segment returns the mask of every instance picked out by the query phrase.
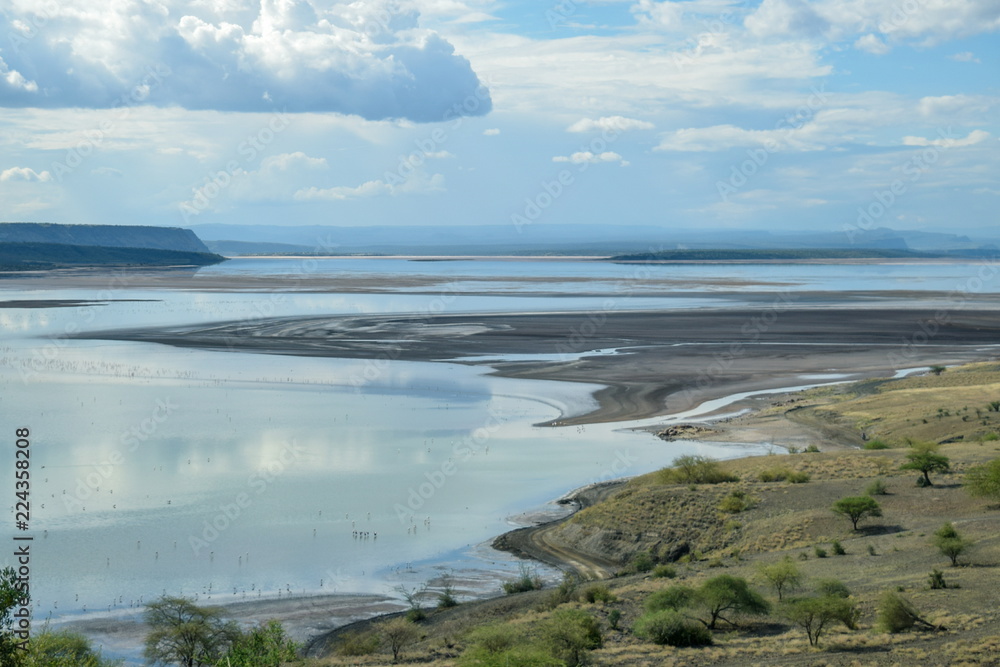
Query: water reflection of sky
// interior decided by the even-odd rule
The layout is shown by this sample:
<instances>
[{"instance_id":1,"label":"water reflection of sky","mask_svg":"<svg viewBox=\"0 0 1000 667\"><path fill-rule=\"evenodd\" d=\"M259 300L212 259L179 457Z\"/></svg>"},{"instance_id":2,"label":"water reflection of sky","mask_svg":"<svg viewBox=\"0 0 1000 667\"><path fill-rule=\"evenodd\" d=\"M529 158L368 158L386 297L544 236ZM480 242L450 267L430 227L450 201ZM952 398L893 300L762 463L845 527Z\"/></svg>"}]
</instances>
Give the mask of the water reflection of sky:
<instances>
[{"instance_id":1,"label":"water reflection of sky","mask_svg":"<svg viewBox=\"0 0 1000 667\"><path fill-rule=\"evenodd\" d=\"M726 445L669 443L613 425L540 429L531 425L592 406L592 386L489 377L481 367L411 362L388 363L213 352L137 343L63 339L62 333L153 325L173 325L287 315L422 312L435 297L415 294L270 294L120 289L111 298L149 299L69 308L0 310L0 406L8 428L24 425L32 430L33 594L37 619L74 617L97 610L119 610L167 591L217 601L280 592L385 591L397 582L428 579L440 567L465 567L482 542L509 528L508 517L543 504L584 483L657 469L679 454L691 451L724 457L744 451ZM654 267L661 275L746 277L756 275L822 289L891 288L949 289L971 267L933 266L911 267L710 267ZM618 275L616 266L578 262L415 263L398 260L321 260L328 271L498 272L502 275ZM603 307L603 298L456 297L446 312L566 310ZM19 290L10 282L0 294L1 299L92 299L93 292L73 289ZM720 304L697 296L689 299L621 298L616 308ZM261 270L262 260L240 260L207 269L220 275ZM13 481L5 474L0 490L13 499ZM378 534L378 539L354 539L354 530ZM0 533L10 539L12 521Z\"/></svg>"}]
</instances>

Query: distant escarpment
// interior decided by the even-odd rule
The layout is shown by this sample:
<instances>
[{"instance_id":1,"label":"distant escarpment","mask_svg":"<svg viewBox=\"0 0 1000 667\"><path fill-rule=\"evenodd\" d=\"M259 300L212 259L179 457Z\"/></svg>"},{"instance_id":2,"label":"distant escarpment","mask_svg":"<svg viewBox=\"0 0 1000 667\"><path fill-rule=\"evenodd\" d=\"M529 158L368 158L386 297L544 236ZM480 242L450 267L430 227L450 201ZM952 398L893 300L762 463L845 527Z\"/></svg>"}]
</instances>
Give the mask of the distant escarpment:
<instances>
[{"instance_id":1,"label":"distant escarpment","mask_svg":"<svg viewBox=\"0 0 1000 667\"><path fill-rule=\"evenodd\" d=\"M204 266L221 262L224 258L211 252L191 230L148 226L89 225L72 225L41 223L0 223L0 270L11 271L38 270L74 267L142 266L155 267L186 266Z\"/></svg>"}]
</instances>

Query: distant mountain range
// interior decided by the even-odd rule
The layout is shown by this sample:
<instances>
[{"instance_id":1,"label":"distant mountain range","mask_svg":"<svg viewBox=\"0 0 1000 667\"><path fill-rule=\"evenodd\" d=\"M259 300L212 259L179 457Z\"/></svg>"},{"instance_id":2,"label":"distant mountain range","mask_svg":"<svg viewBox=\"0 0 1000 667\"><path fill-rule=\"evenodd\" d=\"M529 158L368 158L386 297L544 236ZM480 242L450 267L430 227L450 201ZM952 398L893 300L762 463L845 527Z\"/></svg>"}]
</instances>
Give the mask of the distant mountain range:
<instances>
[{"instance_id":1,"label":"distant mountain range","mask_svg":"<svg viewBox=\"0 0 1000 667\"><path fill-rule=\"evenodd\" d=\"M685 250L767 250L866 249L935 254L982 254L998 249L999 239L974 239L966 235L881 228L848 232L817 232L775 233L757 230L673 230L665 227L630 225L535 225L403 226L304 226L207 224L191 227L212 251L229 256L271 254L315 254L346 255L361 254L468 255L590 255L603 256Z\"/></svg>"},{"instance_id":2,"label":"distant mountain range","mask_svg":"<svg viewBox=\"0 0 1000 667\"><path fill-rule=\"evenodd\" d=\"M0 270L7 271L42 270L73 267L106 267L131 266L140 267L203 266L224 261L224 257L211 252L193 231L187 229L146 226L91 225L71 225L47 223L0 223Z\"/></svg>"}]
</instances>

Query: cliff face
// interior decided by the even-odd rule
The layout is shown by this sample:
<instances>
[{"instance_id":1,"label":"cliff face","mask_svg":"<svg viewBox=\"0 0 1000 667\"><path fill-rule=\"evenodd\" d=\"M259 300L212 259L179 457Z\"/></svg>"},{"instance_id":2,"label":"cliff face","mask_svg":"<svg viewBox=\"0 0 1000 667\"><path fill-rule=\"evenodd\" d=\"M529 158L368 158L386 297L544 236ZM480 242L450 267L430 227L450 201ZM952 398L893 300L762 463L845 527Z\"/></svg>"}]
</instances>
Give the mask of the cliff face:
<instances>
[{"instance_id":1,"label":"cliff face","mask_svg":"<svg viewBox=\"0 0 1000 667\"><path fill-rule=\"evenodd\" d=\"M136 248L203 253L211 252L193 231L187 229L143 226L89 225L71 225L44 223L0 223L0 243L37 243L79 246L96 246L114 248Z\"/></svg>"}]
</instances>

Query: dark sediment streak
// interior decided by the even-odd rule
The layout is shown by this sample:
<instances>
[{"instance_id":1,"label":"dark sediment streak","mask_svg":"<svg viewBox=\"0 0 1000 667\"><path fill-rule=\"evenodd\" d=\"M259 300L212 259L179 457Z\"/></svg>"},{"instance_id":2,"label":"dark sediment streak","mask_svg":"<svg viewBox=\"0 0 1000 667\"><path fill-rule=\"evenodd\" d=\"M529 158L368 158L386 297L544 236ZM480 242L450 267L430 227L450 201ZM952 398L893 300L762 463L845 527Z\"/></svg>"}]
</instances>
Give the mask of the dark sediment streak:
<instances>
[{"instance_id":1,"label":"dark sediment streak","mask_svg":"<svg viewBox=\"0 0 1000 667\"><path fill-rule=\"evenodd\" d=\"M488 362L501 376L603 384L607 386L595 394L600 408L588 414L564 416L552 424L566 424L639 419L685 410L708 400L744 391L763 390L804 383L803 376L841 372L855 378L889 374L902 368L989 358L996 352L989 347L1000 344L1000 310L984 309L947 313L935 309L785 308L779 302L768 309L677 310L573 313L485 314L421 316L341 316L277 318L199 326L128 330L80 334L81 338L137 341L216 350L359 359L441 361L480 356L533 353L551 355L548 360ZM586 356L587 351L617 347L619 354Z\"/></svg>"}]
</instances>

